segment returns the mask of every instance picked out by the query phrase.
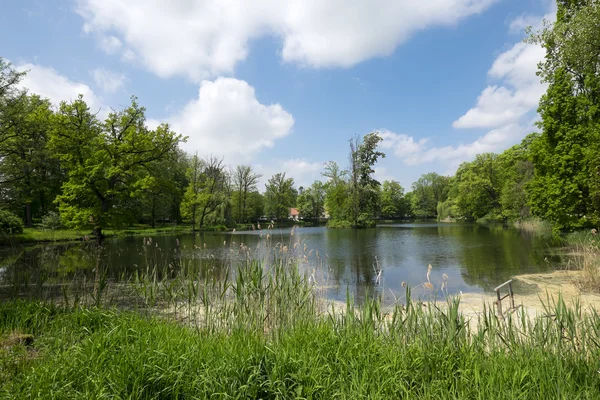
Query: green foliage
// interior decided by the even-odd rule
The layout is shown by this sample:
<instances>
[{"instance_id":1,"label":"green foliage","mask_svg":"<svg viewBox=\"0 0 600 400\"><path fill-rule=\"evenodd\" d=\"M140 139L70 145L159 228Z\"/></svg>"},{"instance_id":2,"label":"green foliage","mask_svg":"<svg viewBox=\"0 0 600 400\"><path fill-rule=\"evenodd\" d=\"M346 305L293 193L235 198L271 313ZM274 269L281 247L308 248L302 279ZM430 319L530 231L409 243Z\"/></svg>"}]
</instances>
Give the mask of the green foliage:
<instances>
[{"instance_id":1,"label":"green foliage","mask_svg":"<svg viewBox=\"0 0 600 400\"><path fill-rule=\"evenodd\" d=\"M97 235L101 236L102 229L108 225L114 225L125 222L137 208L131 204L132 194L151 168L153 163L159 162L173 154L182 138L171 131L168 125L161 125L154 130L149 130L145 124L145 109L139 106L135 98L131 98L131 105L121 111L111 113L103 124L94 116L80 95L79 100L69 103L63 102L56 117L56 123L49 144L68 172L68 179L63 185L61 194L57 198L61 214L66 225L70 227L80 227L92 224Z\"/></svg>"},{"instance_id":2,"label":"green foliage","mask_svg":"<svg viewBox=\"0 0 600 400\"><path fill-rule=\"evenodd\" d=\"M52 230L52 231L60 229L63 227L59 212L51 211L42 217L42 219L40 227L45 230Z\"/></svg>"},{"instance_id":3,"label":"green foliage","mask_svg":"<svg viewBox=\"0 0 600 400\"><path fill-rule=\"evenodd\" d=\"M17 216L10 212L5 210L0 209L0 234L5 235L9 235L18 234L23 232L23 224L21 220Z\"/></svg>"},{"instance_id":4,"label":"green foliage","mask_svg":"<svg viewBox=\"0 0 600 400\"><path fill-rule=\"evenodd\" d=\"M318 221L324 213L325 201L325 185L319 181L315 181L310 187L306 189L298 196L296 208L299 210L300 214L303 219L310 219Z\"/></svg>"},{"instance_id":5,"label":"green foliage","mask_svg":"<svg viewBox=\"0 0 600 400\"><path fill-rule=\"evenodd\" d=\"M432 218L437 217L437 203L446 201L448 194L450 178L432 172L432 173L423 174L417 181L412 184L411 206L413 214L419 218Z\"/></svg>"},{"instance_id":6,"label":"green foliage","mask_svg":"<svg viewBox=\"0 0 600 400\"><path fill-rule=\"evenodd\" d=\"M546 25L543 30L532 34L528 41L543 45L547 51L545 60L540 65L539 75L549 86L539 105L541 136L531 144L532 159L535 170L535 176L528 185L529 200L533 214L553 222L556 229L570 229L600 223L600 163L598 156L600 133L600 71L597 60L600 55L600 38L598 27L600 9L596 1L559 1L556 23Z\"/></svg>"},{"instance_id":7,"label":"green foliage","mask_svg":"<svg viewBox=\"0 0 600 400\"><path fill-rule=\"evenodd\" d=\"M402 219L410 213L410 206L404 195L404 189L397 181L384 181L381 190L381 214L383 218Z\"/></svg>"},{"instance_id":8,"label":"green foliage","mask_svg":"<svg viewBox=\"0 0 600 400\"><path fill-rule=\"evenodd\" d=\"M266 185L265 198L265 208L269 217L273 217L280 221L287 219L289 213L289 209L295 205L297 197L297 192L294 186L294 182L293 178L286 178L286 173L277 173L271 177Z\"/></svg>"}]
</instances>

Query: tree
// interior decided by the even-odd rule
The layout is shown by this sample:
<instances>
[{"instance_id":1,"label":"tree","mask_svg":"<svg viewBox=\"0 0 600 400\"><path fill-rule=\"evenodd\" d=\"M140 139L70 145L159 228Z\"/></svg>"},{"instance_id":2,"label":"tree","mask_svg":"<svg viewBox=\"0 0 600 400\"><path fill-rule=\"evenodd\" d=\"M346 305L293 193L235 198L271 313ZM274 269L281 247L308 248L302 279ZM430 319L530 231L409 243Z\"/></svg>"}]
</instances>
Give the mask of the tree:
<instances>
[{"instance_id":1,"label":"tree","mask_svg":"<svg viewBox=\"0 0 600 400\"><path fill-rule=\"evenodd\" d=\"M325 185L319 181L315 181L310 187L306 189L298 196L297 207L304 219L311 219L318 222L324 212L325 196Z\"/></svg>"},{"instance_id":2,"label":"tree","mask_svg":"<svg viewBox=\"0 0 600 400\"><path fill-rule=\"evenodd\" d=\"M13 111L16 110L12 106L15 101L18 101L20 97L25 95L24 91L18 88L18 84L26 73L16 71L11 64L5 61L0 56L0 157L2 157L2 147L5 141L15 137L15 131L9 132L13 125Z\"/></svg>"},{"instance_id":3,"label":"tree","mask_svg":"<svg viewBox=\"0 0 600 400\"><path fill-rule=\"evenodd\" d=\"M185 175L187 164L187 158L185 153L177 149L163 159L148 164L148 174L135 183L136 190L131 195L139 201L141 206L140 213L140 219L147 221L149 220L153 229L156 225L157 219L164 220L171 219L176 221L180 215L179 210L184 191L187 185L187 181Z\"/></svg>"},{"instance_id":4,"label":"tree","mask_svg":"<svg viewBox=\"0 0 600 400\"><path fill-rule=\"evenodd\" d=\"M100 123L81 96L75 101L70 103L65 102L61 103L49 144L67 171L67 179L57 200L61 214L68 226L85 226L91 222L95 236L101 241L103 228L108 225L122 222L128 218L124 207L136 187L136 182L143 178L151 164L170 156L183 138L171 131L168 125L163 124L150 131L145 124L145 109L139 106L135 97L131 98L131 105L120 111L112 111L104 123Z\"/></svg>"},{"instance_id":5,"label":"tree","mask_svg":"<svg viewBox=\"0 0 600 400\"><path fill-rule=\"evenodd\" d=\"M381 210L382 216L394 219L400 219L406 216L408 212L407 205L404 195L404 188L396 181L384 181L382 186L381 195Z\"/></svg>"},{"instance_id":6,"label":"tree","mask_svg":"<svg viewBox=\"0 0 600 400\"><path fill-rule=\"evenodd\" d=\"M294 182L293 178L286 178L285 173L277 173L271 177L266 185L265 197L266 199L266 208L269 215L273 216L278 220L284 219L288 216L289 208L294 207L297 194L294 186Z\"/></svg>"},{"instance_id":7,"label":"tree","mask_svg":"<svg viewBox=\"0 0 600 400\"><path fill-rule=\"evenodd\" d=\"M328 179L325 184L325 199L324 201L325 211L329 216L332 221L342 221L346 218L348 197L348 184L346 180L347 176L347 171L341 170L338 164L333 161L329 161L325 166L322 176Z\"/></svg>"},{"instance_id":8,"label":"tree","mask_svg":"<svg viewBox=\"0 0 600 400\"><path fill-rule=\"evenodd\" d=\"M497 154L491 153L477 154L475 161L462 163L456 174L454 185L455 184L457 188L456 197L453 199L461 216L472 221L486 216L496 219L500 216L500 196L503 185L503 175L501 165Z\"/></svg>"},{"instance_id":9,"label":"tree","mask_svg":"<svg viewBox=\"0 0 600 400\"><path fill-rule=\"evenodd\" d=\"M253 172L251 166L238 165L233 175L234 187L237 193L236 199L237 213L237 223L245 222L248 220L247 207L248 193L252 191L256 190L256 185L262 176L263 175Z\"/></svg>"},{"instance_id":10,"label":"tree","mask_svg":"<svg viewBox=\"0 0 600 400\"><path fill-rule=\"evenodd\" d=\"M226 217L225 212L229 204L230 191L229 188L229 177L225 169L222 158L211 156L202 161L196 154L191 160L187 175L189 180L188 187L184 195L181 206L182 214L185 218L189 218L192 223L192 230L196 230L196 222L202 229L206 219L211 219L213 223L218 223L225 222Z\"/></svg>"},{"instance_id":11,"label":"tree","mask_svg":"<svg viewBox=\"0 0 600 400\"><path fill-rule=\"evenodd\" d=\"M598 26L600 18L600 8L597 2L592 0L559 0L556 24L547 24L542 31L530 35L529 42L543 45L546 50L546 57L539 67L539 75L549 86L541 100L538 111L542 119L538 125L542 133L531 145L531 157L535 171L533 179L527 184L529 204L533 213L554 223L557 229L571 229L600 222L600 161L597 155L600 150L600 67L598 61L600 54L600 36Z\"/></svg>"},{"instance_id":12,"label":"tree","mask_svg":"<svg viewBox=\"0 0 600 400\"><path fill-rule=\"evenodd\" d=\"M420 218L428 218L437 217L437 207L438 203L443 202L448 198L449 182L449 178L433 172L425 174L423 174L417 181L412 184L412 208L415 215Z\"/></svg>"},{"instance_id":13,"label":"tree","mask_svg":"<svg viewBox=\"0 0 600 400\"><path fill-rule=\"evenodd\" d=\"M6 135L1 147L0 162L0 183L6 191L10 193L8 201L12 204L14 210L25 208L25 226L32 226L32 213L40 217L46 213L51 202L59 192L63 174L57 160L53 158L47 147L48 137L51 130L53 115L49 101L36 95L23 95L11 102L11 120L9 125L4 131Z\"/></svg>"},{"instance_id":14,"label":"tree","mask_svg":"<svg viewBox=\"0 0 600 400\"><path fill-rule=\"evenodd\" d=\"M350 141L350 152L349 156L350 166L349 215L349 220L353 228L371 226L377 203L378 197L377 187L381 184L373 178L374 169L373 168L379 158L384 158L385 154L377 150L378 144L383 140L378 132L373 132L364 136L363 140L355 138Z\"/></svg>"}]
</instances>

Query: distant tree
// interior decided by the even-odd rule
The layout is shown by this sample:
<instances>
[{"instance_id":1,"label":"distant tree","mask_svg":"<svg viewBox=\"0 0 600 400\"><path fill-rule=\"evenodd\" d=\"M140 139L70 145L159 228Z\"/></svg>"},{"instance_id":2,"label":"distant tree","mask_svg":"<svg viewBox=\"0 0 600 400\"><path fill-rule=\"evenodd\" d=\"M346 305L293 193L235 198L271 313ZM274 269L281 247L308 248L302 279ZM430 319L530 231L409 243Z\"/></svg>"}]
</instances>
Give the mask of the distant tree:
<instances>
[{"instance_id":1,"label":"distant tree","mask_svg":"<svg viewBox=\"0 0 600 400\"><path fill-rule=\"evenodd\" d=\"M349 159L350 163L349 174L349 212L348 219L354 228L369 226L372 224L373 218L376 211L378 197L377 187L381 184L373 178L374 171L374 166L379 158L384 158L385 154L377 150L377 146L382 140L381 136L375 131L364 136L362 140L355 138L350 141L350 150Z\"/></svg>"},{"instance_id":2,"label":"distant tree","mask_svg":"<svg viewBox=\"0 0 600 400\"><path fill-rule=\"evenodd\" d=\"M325 199L324 203L325 207L325 212L329 214L329 218L334 221L341 221L346 219L348 199L348 192L347 171L341 170L338 164L333 161L329 161L325 166L322 176L326 178L325 187Z\"/></svg>"},{"instance_id":3,"label":"distant tree","mask_svg":"<svg viewBox=\"0 0 600 400\"><path fill-rule=\"evenodd\" d=\"M302 217L306 219L311 219L315 221L318 221L324 212L325 194L325 184L319 181L315 181L310 187L306 189L298 196L297 207Z\"/></svg>"},{"instance_id":4,"label":"distant tree","mask_svg":"<svg viewBox=\"0 0 600 400\"><path fill-rule=\"evenodd\" d=\"M423 174L417 181L412 184L412 208L415 215L420 218L428 218L437 217L437 206L439 202L444 202L448 198L449 182L449 178L432 172L432 173Z\"/></svg>"},{"instance_id":5,"label":"distant tree","mask_svg":"<svg viewBox=\"0 0 600 400\"><path fill-rule=\"evenodd\" d=\"M211 156L204 160L200 160L196 154L192 159L188 171L189 184L184 196L181 207L183 216L191 220L192 224L192 230L196 230L196 224L201 228L204 226L205 220L209 219L214 223L226 222L226 212L229 205L230 196L229 177L225 168L222 158Z\"/></svg>"},{"instance_id":6,"label":"distant tree","mask_svg":"<svg viewBox=\"0 0 600 400\"><path fill-rule=\"evenodd\" d=\"M266 185L265 195L267 212L279 220L287 218L289 209L295 205L297 194L294 184L293 178L286 178L285 173L277 173L271 177Z\"/></svg>"},{"instance_id":7,"label":"distant tree","mask_svg":"<svg viewBox=\"0 0 600 400\"><path fill-rule=\"evenodd\" d=\"M381 190L381 210L382 216L395 219L401 219L409 212L404 194L404 188L396 181L384 181Z\"/></svg>"},{"instance_id":8,"label":"distant tree","mask_svg":"<svg viewBox=\"0 0 600 400\"><path fill-rule=\"evenodd\" d=\"M475 160L469 163L465 162L459 168L456 174L455 183L457 186L457 196L454 200L457 207L461 215L466 218L473 220L487 216L497 220L501 214L501 205L500 200L501 192L504 182L504 172L501 164L498 155L493 153L484 153L476 156Z\"/></svg>"},{"instance_id":9,"label":"distant tree","mask_svg":"<svg viewBox=\"0 0 600 400\"><path fill-rule=\"evenodd\" d=\"M233 179L234 189L237 194L235 204L237 208L236 219L238 223L247 222L249 216L247 212L247 207L248 193L256 190L256 186L262 175L254 172L251 166L243 165L238 165L233 175Z\"/></svg>"}]
</instances>

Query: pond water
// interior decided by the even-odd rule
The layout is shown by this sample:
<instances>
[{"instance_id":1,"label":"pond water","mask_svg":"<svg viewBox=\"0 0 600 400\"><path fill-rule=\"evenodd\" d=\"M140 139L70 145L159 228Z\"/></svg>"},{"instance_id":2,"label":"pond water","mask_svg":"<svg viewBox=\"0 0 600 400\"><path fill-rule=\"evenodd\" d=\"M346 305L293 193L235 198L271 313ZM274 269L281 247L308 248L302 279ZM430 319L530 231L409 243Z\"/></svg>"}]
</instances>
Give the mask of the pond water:
<instances>
[{"instance_id":1,"label":"pond water","mask_svg":"<svg viewBox=\"0 0 600 400\"><path fill-rule=\"evenodd\" d=\"M348 292L358 300L368 294L383 294L387 297L404 292L403 282L416 290L426 291L422 284L427 281L428 264L432 266L429 280L437 292L443 284L448 293L469 292L491 292L494 287L515 275L551 271L562 263L550 238L529 234L513 229L473 224L407 223L385 225L365 230L335 230L322 227L249 231L230 233L204 233L155 236L152 241L138 236L107 240L100 256L93 243L46 244L0 250L0 283L4 288L16 283L29 285L72 279L77 276L93 276L96 266L101 264L110 279L115 281L131 279L137 271L145 271L154 267L176 271L184 266L206 271L235 267L244 256L240 248L246 246L252 258L264 258L268 252L281 252L284 245L287 255L299 261L303 268L326 289L327 297L344 300Z\"/></svg>"}]
</instances>

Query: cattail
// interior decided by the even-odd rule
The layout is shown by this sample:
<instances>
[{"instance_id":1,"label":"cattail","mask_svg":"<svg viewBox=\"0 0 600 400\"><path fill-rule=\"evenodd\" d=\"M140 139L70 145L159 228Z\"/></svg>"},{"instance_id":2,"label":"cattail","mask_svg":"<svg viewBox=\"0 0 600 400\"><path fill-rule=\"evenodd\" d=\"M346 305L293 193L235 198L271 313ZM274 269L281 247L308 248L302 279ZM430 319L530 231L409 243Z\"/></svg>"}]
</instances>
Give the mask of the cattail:
<instances>
[{"instance_id":1,"label":"cattail","mask_svg":"<svg viewBox=\"0 0 600 400\"><path fill-rule=\"evenodd\" d=\"M406 284L407 285L405 281L402 281L401 284L402 287L405 288L406 288Z\"/></svg>"}]
</instances>

